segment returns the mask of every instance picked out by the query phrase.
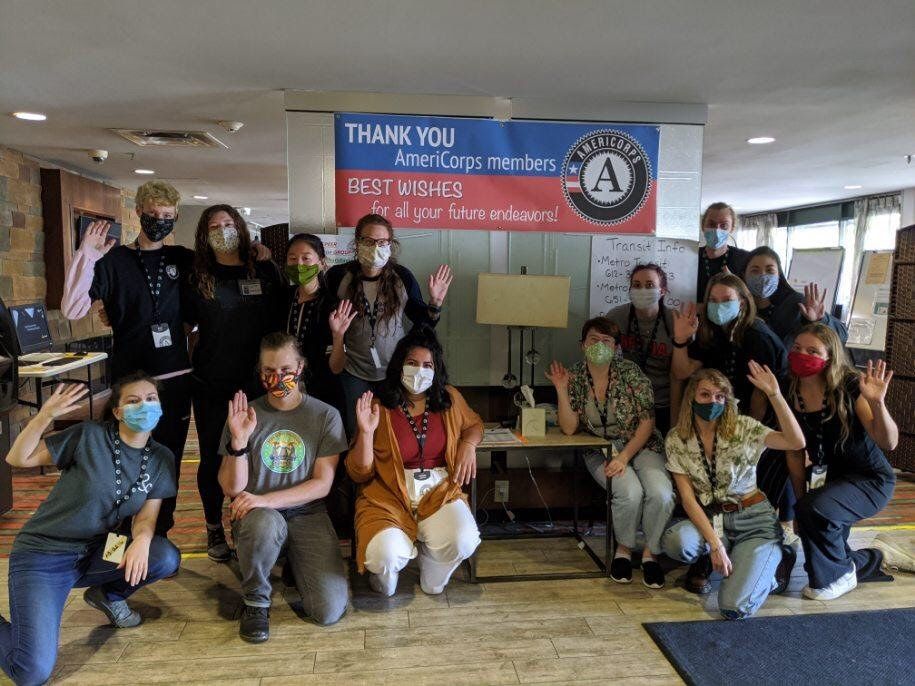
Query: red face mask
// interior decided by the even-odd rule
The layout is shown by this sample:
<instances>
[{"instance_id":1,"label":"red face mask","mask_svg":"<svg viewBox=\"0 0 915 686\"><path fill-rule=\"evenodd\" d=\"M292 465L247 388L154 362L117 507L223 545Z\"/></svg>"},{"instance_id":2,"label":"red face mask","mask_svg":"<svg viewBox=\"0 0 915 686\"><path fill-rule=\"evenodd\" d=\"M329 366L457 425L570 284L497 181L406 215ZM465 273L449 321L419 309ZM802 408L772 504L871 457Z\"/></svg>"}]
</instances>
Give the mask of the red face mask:
<instances>
[{"instance_id":1,"label":"red face mask","mask_svg":"<svg viewBox=\"0 0 915 686\"><path fill-rule=\"evenodd\" d=\"M815 375L822 371L826 366L829 361L818 356L794 351L790 351L788 355L789 368L793 374L799 377L807 377Z\"/></svg>"},{"instance_id":2,"label":"red face mask","mask_svg":"<svg viewBox=\"0 0 915 686\"><path fill-rule=\"evenodd\" d=\"M264 387L274 398L281 398L287 396L296 388L300 377L298 373L291 372L283 374L275 373L261 375L261 380Z\"/></svg>"}]
</instances>

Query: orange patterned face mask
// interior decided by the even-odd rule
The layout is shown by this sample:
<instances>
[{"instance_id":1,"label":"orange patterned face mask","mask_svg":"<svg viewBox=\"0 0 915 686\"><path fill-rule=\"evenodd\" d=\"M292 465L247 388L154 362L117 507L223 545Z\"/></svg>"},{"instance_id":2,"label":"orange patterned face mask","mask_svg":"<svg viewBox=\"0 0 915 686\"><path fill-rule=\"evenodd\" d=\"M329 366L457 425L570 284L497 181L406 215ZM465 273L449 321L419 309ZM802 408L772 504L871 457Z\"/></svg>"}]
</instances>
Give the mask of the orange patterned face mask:
<instances>
[{"instance_id":1,"label":"orange patterned face mask","mask_svg":"<svg viewBox=\"0 0 915 686\"><path fill-rule=\"evenodd\" d=\"M281 398L289 395L297 386L300 378L300 374L295 372L290 372L281 374L276 372L268 374L261 374L261 381L268 393L276 398Z\"/></svg>"}]
</instances>

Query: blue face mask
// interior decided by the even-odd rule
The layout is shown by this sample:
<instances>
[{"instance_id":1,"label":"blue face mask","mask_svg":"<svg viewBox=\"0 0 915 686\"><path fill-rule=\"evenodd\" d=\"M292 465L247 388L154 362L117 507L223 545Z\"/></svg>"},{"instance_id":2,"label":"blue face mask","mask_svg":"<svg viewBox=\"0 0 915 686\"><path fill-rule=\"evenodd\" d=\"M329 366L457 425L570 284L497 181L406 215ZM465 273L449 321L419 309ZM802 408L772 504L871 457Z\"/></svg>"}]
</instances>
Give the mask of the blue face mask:
<instances>
[{"instance_id":1,"label":"blue face mask","mask_svg":"<svg viewBox=\"0 0 915 686\"><path fill-rule=\"evenodd\" d=\"M740 312L740 300L731 300L717 303L713 302L707 303L706 308L709 319L714 323L720 326L724 326L737 318Z\"/></svg>"},{"instance_id":2,"label":"blue face mask","mask_svg":"<svg viewBox=\"0 0 915 686\"><path fill-rule=\"evenodd\" d=\"M753 295L762 298L768 298L775 293L778 288L779 282L779 275L766 273L749 276L746 282L747 286Z\"/></svg>"},{"instance_id":3,"label":"blue face mask","mask_svg":"<svg viewBox=\"0 0 915 686\"><path fill-rule=\"evenodd\" d=\"M729 234L728 230L720 229L705 229L703 233L707 247L711 249L718 249L726 245Z\"/></svg>"},{"instance_id":4,"label":"blue face mask","mask_svg":"<svg viewBox=\"0 0 915 686\"><path fill-rule=\"evenodd\" d=\"M708 421L713 421L718 419L724 413L725 407L725 403L699 403L693 400L692 407L695 414L702 419Z\"/></svg>"},{"instance_id":5,"label":"blue face mask","mask_svg":"<svg viewBox=\"0 0 915 686\"><path fill-rule=\"evenodd\" d=\"M139 432L148 432L155 428L159 421L162 415L162 410L160 402L156 401L143 401L145 402L127 404L122 407L122 420L132 431Z\"/></svg>"}]
</instances>

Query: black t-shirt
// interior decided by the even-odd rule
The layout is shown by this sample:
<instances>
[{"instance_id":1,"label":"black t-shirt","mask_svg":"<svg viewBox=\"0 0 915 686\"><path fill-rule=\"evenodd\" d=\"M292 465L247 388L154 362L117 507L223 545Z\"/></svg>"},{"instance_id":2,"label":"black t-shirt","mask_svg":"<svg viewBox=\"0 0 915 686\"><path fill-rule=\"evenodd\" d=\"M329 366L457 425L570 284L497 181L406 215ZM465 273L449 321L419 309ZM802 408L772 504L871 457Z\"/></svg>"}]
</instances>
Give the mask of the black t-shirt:
<instances>
[{"instance_id":1,"label":"black t-shirt","mask_svg":"<svg viewBox=\"0 0 915 686\"><path fill-rule=\"evenodd\" d=\"M732 274L742 277L745 271L749 258L749 252L736 247L730 246L722 256L713 259L709 259L704 248L700 248L697 275L697 289L696 296L697 302L704 302L707 285L710 279L722 271L725 265Z\"/></svg>"},{"instance_id":2,"label":"black t-shirt","mask_svg":"<svg viewBox=\"0 0 915 686\"><path fill-rule=\"evenodd\" d=\"M284 330L286 280L272 261L255 262L255 274L252 278L259 282L261 293L257 295L242 295L240 282L249 280L247 266L215 265L214 276L216 280L214 297L208 300L190 280L185 285L182 300L186 322L199 325L199 337L194 349L192 362L195 376L207 384L215 391L226 395L241 390L252 392L260 389L255 377L261 339L268 333Z\"/></svg>"},{"instance_id":3,"label":"black t-shirt","mask_svg":"<svg viewBox=\"0 0 915 686\"><path fill-rule=\"evenodd\" d=\"M688 346L688 355L691 359L700 361L704 367L717 369L727 376L733 385L741 414L748 414L750 409L750 399L755 388L747 378L749 361L753 360L761 365L767 365L779 380L784 379L788 371L787 353L781 341L762 320L756 319L745 331L740 345L730 342L721 327L713 325L714 336L709 345L704 345L697 339Z\"/></svg>"},{"instance_id":4,"label":"black t-shirt","mask_svg":"<svg viewBox=\"0 0 915 686\"><path fill-rule=\"evenodd\" d=\"M89 293L90 299L102 299L113 333L113 349L111 359L112 378L116 379L138 370L154 375L164 374L190 368L187 341L182 322L180 299L180 281L191 269L194 252L182 246L164 246L160 249L138 252L135 246L120 245L111 250L96 263L93 280ZM155 348L152 330L153 324L168 324L172 344L167 347ZM162 272L161 287L155 305L147 276L156 284L161 267Z\"/></svg>"}]
</instances>

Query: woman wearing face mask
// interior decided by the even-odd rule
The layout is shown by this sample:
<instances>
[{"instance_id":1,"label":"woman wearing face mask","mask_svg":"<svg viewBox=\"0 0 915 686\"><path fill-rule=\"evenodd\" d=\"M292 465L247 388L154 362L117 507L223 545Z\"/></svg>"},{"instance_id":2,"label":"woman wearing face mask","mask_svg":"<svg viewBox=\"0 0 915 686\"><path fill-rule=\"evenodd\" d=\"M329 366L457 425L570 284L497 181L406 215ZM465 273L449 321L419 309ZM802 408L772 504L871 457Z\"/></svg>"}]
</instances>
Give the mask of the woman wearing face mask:
<instances>
[{"instance_id":1,"label":"woman wearing face mask","mask_svg":"<svg viewBox=\"0 0 915 686\"><path fill-rule=\"evenodd\" d=\"M345 400L344 418L349 436L355 432L355 401L385 376L388 363L395 347L404 334L404 315L416 326L424 324L434 326L439 320L441 308L453 278L450 268L443 265L428 279L429 303L423 301L419 285L412 273L395 259L399 245L394 238L392 224L377 213L361 217L355 228L356 260L332 268L327 272L328 291L342 302L329 321L334 344L329 367L339 375Z\"/></svg>"},{"instance_id":2,"label":"woman wearing face mask","mask_svg":"<svg viewBox=\"0 0 915 686\"><path fill-rule=\"evenodd\" d=\"M672 402L672 395L678 395L679 383L671 384L671 368L673 320L671 312L665 308L663 298L668 293L666 272L656 264L638 265L631 273L629 292L630 302L611 309L605 316L625 332L619 340L626 359L636 363L651 381L654 393L656 426L663 436L669 429L679 403Z\"/></svg>"},{"instance_id":3,"label":"woman wearing face mask","mask_svg":"<svg viewBox=\"0 0 915 686\"><path fill-rule=\"evenodd\" d=\"M708 206L703 214L701 221L705 247L700 250L697 277L697 296L701 297L705 294L709 280L716 275L723 272L740 275L744 273L749 253L735 246L729 246L728 242L732 237L737 227L737 214L731 206L721 201Z\"/></svg>"},{"instance_id":4,"label":"woman wearing face mask","mask_svg":"<svg viewBox=\"0 0 915 686\"><path fill-rule=\"evenodd\" d=\"M832 328L818 323L803 327L798 333L789 355L790 373L787 397L806 437L806 451L789 451L788 460L793 486L797 497L795 526L803 544L809 583L802 591L805 597L817 600L832 600L854 589L859 582L891 579L882 573L881 568L915 571L915 560L891 542L878 537L869 548L852 551L847 543L851 526L880 512L892 497L896 477L883 452L895 449L898 442L898 429L884 402L892 374L881 360L875 365L869 362L866 371L859 374L849 363L846 353Z\"/></svg>"},{"instance_id":5,"label":"woman wearing face mask","mask_svg":"<svg viewBox=\"0 0 915 686\"><path fill-rule=\"evenodd\" d=\"M198 327L198 338L193 350L193 410L199 440L200 462L197 473L197 483L203 505L208 535L208 556L215 562L226 562L231 558L222 523L223 492L218 483L220 437L226 421L228 402L240 389L253 399L264 393L256 376L260 342L265 334L284 328L286 280L272 261L256 261L247 225L236 209L228 205L215 205L203 211L196 232L194 270L181 297L185 321Z\"/></svg>"},{"instance_id":6,"label":"woman wearing face mask","mask_svg":"<svg viewBox=\"0 0 915 686\"><path fill-rule=\"evenodd\" d=\"M731 382L715 369L703 369L693 374L686 388L678 422L666 439L667 467L673 475L687 519L676 522L663 536L663 549L669 557L693 565L685 583L688 591L704 594L710 592L709 575L713 569L724 577L718 593L719 612L727 619L741 619L755 614L771 592L782 592L786 588L796 556L792 547L782 545L781 530L772 507L756 484L756 464L765 449L796 450L804 447L804 437L779 389L778 381L768 368L749 362L749 380L771 403L782 430L776 431L745 415L740 415Z\"/></svg>"},{"instance_id":7,"label":"woman wearing face mask","mask_svg":"<svg viewBox=\"0 0 915 686\"><path fill-rule=\"evenodd\" d=\"M140 614L128 606L126 599L141 587L176 573L180 562L180 551L165 538L153 533L162 499L175 496L174 459L169 450L151 439L151 432L162 415L155 380L138 372L113 385L107 412L115 421L102 423L87 421L42 439L54 420L73 411L86 393L85 386L60 384L15 440L5 460L14 467L56 466L62 473L50 493L17 535L8 563L10 621L0 618L0 667L17 684L43 684L50 676L55 664L62 611L73 587L87 587L83 597L90 606L104 613L115 628L135 627L143 621ZM120 536L121 523L132 517L130 536Z\"/></svg>"},{"instance_id":8,"label":"woman wearing face mask","mask_svg":"<svg viewBox=\"0 0 915 686\"><path fill-rule=\"evenodd\" d=\"M461 488L476 475L476 447L482 439L483 422L448 381L441 347L431 331L425 327L409 333L396 345L376 399L369 391L359 399L356 408L358 432L346 459L348 474L360 486L356 509L357 571L369 570L371 588L386 597L395 593L399 572L419 554L420 585L425 594L441 594L458 565L473 554L480 542L479 531Z\"/></svg>"},{"instance_id":9,"label":"woman wearing face mask","mask_svg":"<svg viewBox=\"0 0 915 686\"><path fill-rule=\"evenodd\" d=\"M758 316L780 337L787 348L791 346L796 332L808 323L821 322L834 329L843 344L847 339L847 329L842 321L830 315L826 310L825 300L827 294L824 289L821 293L817 284L812 283L805 287L803 296L792 288L785 277L778 254L767 246L761 246L750 252L746 268L742 276L754 298Z\"/></svg>"},{"instance_id":10,"label":"woman wearing face mask","mask_svg":"<svg viewBox=\"0 0 915 686\"><path fill-rule=\"evenodd\" d=\"M615 351L619 328L604 316L586 321L582 329L581 345L586 359L567 371L560 363L553 361L546 375L556 388L560 428L567 435L573 435L582 424L592 433L608 439L614 446L609 454L598 451L586 453L584 460L590 472L599 485L605 488L611 477L613 527L618 542L610 572L611 579L619 583L630 583L632 578L631 555L639 529L643 531L645 538L642 560L643 583L650 588L662 588L665 581L663 570L655 559L661 552L660 540L675 505L671 482L664 466L661 438L654 427L652 386L649 380L634 363L621 358Z\"/></svg>"}]
</instances>

